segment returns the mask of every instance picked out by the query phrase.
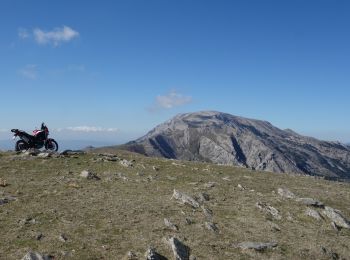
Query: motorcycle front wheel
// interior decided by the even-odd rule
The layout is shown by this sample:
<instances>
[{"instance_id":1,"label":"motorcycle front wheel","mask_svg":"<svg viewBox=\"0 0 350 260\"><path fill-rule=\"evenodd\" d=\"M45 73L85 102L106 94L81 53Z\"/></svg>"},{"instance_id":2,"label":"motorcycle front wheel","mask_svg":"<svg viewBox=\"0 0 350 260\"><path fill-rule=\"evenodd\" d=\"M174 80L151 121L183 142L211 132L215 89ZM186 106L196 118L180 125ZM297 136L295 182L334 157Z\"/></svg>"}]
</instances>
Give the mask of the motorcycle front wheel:
<instances>
[{"instance_id":1,"label":"motorcycle front wheel","mask_svg":"<svg viewBox=\"0 0 350 260\"><path fill-rule=\"evenodd\" d=\"M58 151L58 143L54 140L50 140L52 141L47 141L45 145L45 149L47 150L54 151Z\"/></svg>"},{"instance_id":2,"label":"motorcycle front wheel","mask_svg":"<svg viewBox=\"0 0 350 260\"><path fill-rule=\"evenodd\" d=\"M16 143L15 147L15 151L21 151L29 149L29 146L22 140L18 140Z\"/></svg>"}]
</instances>

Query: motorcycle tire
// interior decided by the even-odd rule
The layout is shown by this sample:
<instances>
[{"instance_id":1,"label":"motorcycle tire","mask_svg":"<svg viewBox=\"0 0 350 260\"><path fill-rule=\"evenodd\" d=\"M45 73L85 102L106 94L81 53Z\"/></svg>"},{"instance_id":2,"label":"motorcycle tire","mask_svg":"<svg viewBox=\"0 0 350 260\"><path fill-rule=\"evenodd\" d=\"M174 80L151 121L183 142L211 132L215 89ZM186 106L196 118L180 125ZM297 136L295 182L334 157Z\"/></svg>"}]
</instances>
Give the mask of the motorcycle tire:
<instances>
[{"instance_id":1,"label":"motorcycle tire","mask_svg":"<svg viewBox=\"0 0 350 260\"><path fill-rule=\"evenodd\" d=\"M58 144L55 140L51 140L51 143L47 142L46 141L45 148L47 150L54 151L58 151Z\"/></svg>"},{"instance_id":2,"label":"motorcycle tire","mask_svg":"<svg viewBox=\"0 0 350 260\"><path fill-rule=\"evenodd\" d=\"M17 152L29 149L29 147L27 143L22 140L18 140L15 145L15 151L17 151Z\"/></svg>"}]
</instances>

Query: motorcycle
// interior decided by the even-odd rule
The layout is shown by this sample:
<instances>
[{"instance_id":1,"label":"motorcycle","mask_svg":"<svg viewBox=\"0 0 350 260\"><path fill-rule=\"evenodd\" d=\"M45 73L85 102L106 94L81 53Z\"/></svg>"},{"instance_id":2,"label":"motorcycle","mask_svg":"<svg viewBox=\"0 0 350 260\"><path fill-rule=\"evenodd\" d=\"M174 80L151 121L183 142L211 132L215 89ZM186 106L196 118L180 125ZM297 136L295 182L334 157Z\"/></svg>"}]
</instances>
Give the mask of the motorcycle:
<instances>
[{"instance_id":1,"label":"motorcycle","mask_svg":"<svg viewBox=\"0 0 350 260\"><path fill-rule=\"evenodd\" d=\"M44 123L42 123L41 128L41 130L35 130L33 131L33 135L31 135L26 132L22 130L17 129L13 129L10 131L14 133L13 139L15 140L17 136L21 139L17 141L15 145L15 149L16 151L20 151L27 150L31 148L38 149L45 147L46 150L55 151L59 150L58 149L58 144L54 139L50 138L48 138L49 133L49 129L47 127Z\"/></svg>"}]
</instances>

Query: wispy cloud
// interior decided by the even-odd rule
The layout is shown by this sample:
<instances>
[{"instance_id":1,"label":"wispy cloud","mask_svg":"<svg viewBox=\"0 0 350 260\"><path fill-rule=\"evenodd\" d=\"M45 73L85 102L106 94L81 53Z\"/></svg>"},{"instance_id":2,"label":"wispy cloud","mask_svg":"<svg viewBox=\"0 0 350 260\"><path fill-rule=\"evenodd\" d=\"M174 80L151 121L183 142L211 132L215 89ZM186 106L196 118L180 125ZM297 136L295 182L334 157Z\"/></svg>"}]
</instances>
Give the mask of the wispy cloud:
<instances>
[{"instance_id":1,"label":"wispy cloud","mask_svg":"<svg viewBox=\"0 0 350 260\"><path fill-rule=\"evenodd\" d=\"M30 37L30 34L27 29L23 28L19 28L18 31L18 37L21 39L25 39Z\"/></svg>"},{"instance_id":2,"label":"wispy cloud","mask_svg":"<svg viewBox=\"0 0 350 260\"><path fill-rule=\"evenodd\" d=\"M106 128L95 126L75 126L73 127L68 127L56 129L56 131L60 132L65 131L81 132L90 133L103 132L107 132L111 133L113 132L117 132L120 130L116 128Z\"/></svg>"},{"instance_id":3,"label":"wispy cloud","mask_svg":"<svg viewBox=\"0 0 350 260\"><path fill-rule=\"evenodd\" d=\"M184 105L185 105L192 102L192 97L190 96L186 96L177 92L173 90L168 93L169 94L164 95L160 95L156 96L154 103L149 109L152 113L153 112L164 109L170 109Z\"/></svg>"},{"instance_id":4,"label":"wispy cloud","mask_svg":"<svg viewBox=\"0 0 350 260\"><path fill-rule=\"evenodd\" d=\"M18 37L23 40L29 38L34 38L34 39L38 44L43 45L51 45L55 47L56 47L65 42L68 42L80 36L79 32L75 30L68 26L63 26L61 27L57 27L50 31L46 31L42 29L38 28L32 29L34 30L29 30L25 28L18 28Z\"/></svg>"},{"instance_id":5,"label":"wispy cloud","mask_svg":"<svg viewBox=\"0 0 350 260\"><path fill-rule=\"evenodd\" d=\"M23 68L18 71L20 75L26 78L33 80L37 79L38 74L37 69L37 65L33 64L28 64Z\"/></svg>"},{"instance_id":6,"label":"wispy cloud","mask_svg":"<svg viewBox=\"0 0 350 260\"><path fill-rule=\"evenodd\" d=\"M75 31L75 30L68 26L62 26L64 27L59 27L54 29L50 31L45 31L39 28L35 28L33 31L33 35L36 42L41 45L45 45L50 44L54 46L57 46L61 44L61 43L68 42L79 36L79 32ZM19 31L19 37L23 39L23 36L27 36L29 37L26 30L25 29L21 29L21 34Z\"/></svg>"}]
</instances>

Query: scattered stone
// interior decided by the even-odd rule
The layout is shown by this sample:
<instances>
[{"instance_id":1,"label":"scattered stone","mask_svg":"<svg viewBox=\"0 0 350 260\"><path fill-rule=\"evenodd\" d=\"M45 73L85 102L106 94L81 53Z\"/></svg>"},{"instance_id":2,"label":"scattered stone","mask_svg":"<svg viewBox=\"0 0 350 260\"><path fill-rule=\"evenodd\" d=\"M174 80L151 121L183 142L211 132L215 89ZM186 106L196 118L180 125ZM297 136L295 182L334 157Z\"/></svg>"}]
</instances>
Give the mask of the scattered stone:
<instances>
[{"instance_id":1,"label":"scattered stone","mask_svg":"<svg viewBox=\"0 0 350 260\"><path fill-rule=\"evenodd\" d=\"M156 166L152 166L152 169L155 171L159 171L160 169L160 168Z\"/></svg>"},{"instance_id":2,"label":"scattered stone","mask_svg":"<svg viewBox=\"0 0 350 260\"><path fill-rule=\"evenodd\" d=\"M66 242L68 239L65 234L61 234L59 237L59 240L62 242Z\"/></svg>"},{"instance_id":3,"label":"scattered stone","mask_svg":"<svg viewBox=\"0 0 350 260\"><path fill-rule=\"evenodd\" d=\"M37 223L36 219L35 219L31 217L26 217L28 218L21 219L19 222L19 224L23 226L26 225L33 225Z\"/></svg>"},{"instance_id":4,"label":"scattered stone","mask_svg":"<svg viewBox=\"0 0 350 260\"><path fill-rule=\"evenodd\" d=\"M216 186L216 183L214 182L209 182L203 185L207 188L212 188Z\"/></svg>"},{"instance_id":5,"label":"scattered stone","mask_svg":"<svg viewBox=\"0 0 350 260\"><path fill-rule=\"evenodd\" d=\"M120 162L121 165L125 167L133 167L133 162L131 161L125 160L127 159L122 159Z\"/></svg>"},{"instance_id":6,"label":"scattered stone","mask_svg":"<svg viewBox=\"0 0 350 260\"><path fill-rule=\"evenodd\" d=\"M37 155L37 156L41 158L47 158L51 157L51 153L47 152L42 152Z\"/></svg>"},{"instance_id":7,"label":"scattered stone","mask_svg":"<svg viewBox=\"0 0 350 260\"><path fill-rule=\"evenodd\" d=\"M275 208L265 203L259 202L257 202L256 205L259 209L269 214L273 217L278 220L282 219L282 217L279 213L279 211Z\"/></svg>"},{"instance_id":8,"label":"scattered stone","mask_svg":"<svg viewBox=\"0 0 350 260\"><path fill-rule=\"evenodd\" d=\"M6 180L1 178L0 179L0 187L4 187L8 186L8 184Z\"/></svg>"},{"instance_id":9,"label":"scattered stone","mask_svg":"<svg viewBox=\"0 0 350 260\"><path fill-rule=\"evenodd\" d=\"M295 194L288 189L284 188L278 188L278 191L277 191L280 196L285 198L292 199L296 198Z\"/></svg>"},{"instance_id":10,"label":"scattered stone","mask_svg":"<svg viewBox=\"0 0 350 260\"><path fill-rule=\"evenodd\" d=\"M231 181L229 177L227 176L225 177L223 177L222 180L227 181Z\"/></svg>"},{"instance_id":11,"label":"scattered stone","mask_svg":"<svg viewBox=\"0 0 350 260\"><path fill-rule=\"evenodd\" d=\"M171 237L168 241L169 245L170 245L173 252L174 256L176 260L189 260L189 248L185 245L179 240L175 237Z\"/></svg>"},{"instance_id":12,"label":"scattered stone","mask_svg":"<svg viewBox=\"0 0 350 260\"><path fill-rule=\"evenodd\" d=\"M96 180L100 180L100 178L95 174L87 170L83 170L80 175L82 177L90 180L94 179Z\"/></svg>"},{"instance_id":13,"label":"scattered stone","mask_svg":"<svg viewBox=\"0 0 350 260\"><path fill-rule=\"evenodd\" d=\"M350 225L349 221L342 216L340 211L327 206L326 205L324 211L323 209L323 214L325 215L338 226L342 228L350 229Z\"/></svg>"},{"instance_id":14,"label":"scattered stone","mask_svg":"<svg viewBox=\"0 0 350 260\"><path fill-rule=\"evenodd\" d=\"M39 241L44 238L44 235L41 233L40 233L36 235L35 239Z\"/></svg>"},{"instance_id":15,"label":"scattered stone","mask_svg":"<svg viewBox=\"0 0 350 260\"><path fill-rule=\"evenodd\" d=\"M331 227L336 231L340 231L341 230L341 226L340 228L336 223L332 221L331 223Z\"/></svg>"},{"instance_id":16,"label":"scattered stone","mask_svg":"<svg viewBox=\"0 0 350 260\"><path fill-rule=\"evenodd\" d=\"M30 156L28 155L32 156L36 156L42 152L38 149L32 148L31 148L26 151L24 153L25 156Z\"/></svg>"},{"instance_id":17,"label":"scattered stone","mask_svg":"<svg viewBox=\"0 0 350 260\"><path fill-rule=\"evenodd\" d=\"M257 251L263 251L269 249L273 249L271 248L277 247L278 244L275 242L264 243L260 242L242 242L235 246L238 248L245 250L249 249L253 249Z\"/></svg>"},{"instance_id":18,"label":"scattered stone","mask_svg":"<svg viewBox=\"0 0 350 260\"><path fill-rule=\"evenodd\" d=\"M186 165L173 162L172 165L176 166L185 167L186 167Z\"/></svg>"},{"instance_id":19,"label":"scattered stone","mask_svg":"<svg viewBox=\"0 0 350 260\"><path fill-rule=\"evenodd\" d=\"M81 150L64 150L64 151L59 154L62 155L67 156L76 155L80 155L85 154L85 152Z\"/></svg>"},{"instance_id":20,"label":"scattered stone","mask_svg":"<svg viewBox=\"0 0 350 260\"><path fill-rule=\"evenodd\" d=\"M188 225L190 225L194 223L192 219L188 218L185 218L185 223Z\"/></svg>"},{"instance_id":21,"label":"scattered stone","mask_svg":"<svg viewBox=\"0 0 350 260\"><path fill-rule=\"evenodd\" d=\"M205 227L209 230L215 233L218 233L219 231L218 227L213 223L211 222L205 222Z\"/></svg>"},{"instance_id":22,"label":"scattered stone","mask_svg":"<svg viewBox=\"0 0 350 260\"><path fill-rule=\"evenodd\" d=\"M164 217L164 222L167 227L172 230L177 231L178 231L178 226L172 223L169 219L165 218Z\"/></svg>"},{"instance_id":23,"label":"scattered stone","mask_svg":"<svg viewBox=\"0 0 350 260\"><path fill-rule=\"evenodd\" d=\"M149 247L145 254L146 260L167 260L167 258L163 256L156 252L156 249L152 247Z\"/></svg>"},{"instance_id":24,"label":"scattered stone","mask_svg":"<svg viewBox=\"0 0 350 260\"><path fill-rule=\"evenodd\" d=\"M186 194L181 192L174 189L174 191L172 197L173 198L180 201L183 204L187 204L193 207L194 208L198 208L200 206L198 202L193 198Z\"/></svg>"},{"instance_id":25,"label":"scattered stone","mask_svg":"<svg viewBox=\"0 0 350 260\"><path fill-rule=\"evenodd\" d=\"M246 190L246 188L240 184L238 184L237 187L241 190Z\"/></svg>"},{"instance_id":26,"label":"scattered stone","mask_svg":"<svg viewBox=\"0 0 350 260\"><path fill-rule=\"evenodd\" d=\"M206 193L202 192L204 193L200 193L198 196L198 200L201 202L209 201L210 200L210 196Z\"/></svg>"},{"instance_id":27,"label":"scattered stone","mask_svg":"<svg viewBox=\"0 0 350 260\"><path fill-rule=\"evenodd\" d=\"M310 206L322 208L324 207L324 203L321 202L312 198L297 198L296 201L299 202L300 202L308 206Z\"/></svg>"},{"instance_id":28,"label":"scattered stone","mask_svg":"<svg viewBox=\"0 0 350 260\"><path fill-rule=\"evenodd\" d=\"M281 228L276 224L272 222L270 222L271 230L274 231L279 231L277 232L281 231Z\"/></svg>"},{"instance_id":29,"label":"scattered stone","mask_svg":"<svg viewBox=\"0 0 350 260\"><path fill-rule=\"evenodd\" d=\"M54 258L50 256L41 255L41 254L37 252L33 252L31 251L27 253L22 259L23 260L49 260Z\"/></svg>"},{"instance_id":30,"label":"scattered stone","mask_svg":"<svg viewBox=\"0 0 350 260\"><path fill-rule=\"evenodd\" d=\"M332 260L336 260L340 259L339 255L335 252L331 251L333 250L328 250L328 249L322 246L321 245L321 249L324 255L327 255L325 256L330 257L328 258Z\"/></svg>"},{"instance_id":31,"label":"scattered stone","mask_svg":"<svg viewBox=\"0 0 350 260\"><path fill-rule=\"evenodd\" d=\"M322 218L318 211L315 210L310 208L308 208L305 210L305 214L308 216L315 218L317 220L322 220Z\"/></svg>"},{"instance_id":32,"label":"scattered stone","mask_svg":"<svg viewBox=\"0 0 350 260\"><path fill-rule=\"evenodd\" d=\"M128 260L138 260L138 258L136 254L134 252L130 251L129 251L123 259Z\"/></svg>"},{"instance_id":33,"label":"scattered stone","mask_svg":"<svg viewBox=\"0 0 350 260\"><path fill-rule=\"evenodd\" d=\"M204 214L207 218L211 220L213 216L213 214L212 210L209 209L203 206L201 206L202 209Z\"/></svg>"}]
</instances>

